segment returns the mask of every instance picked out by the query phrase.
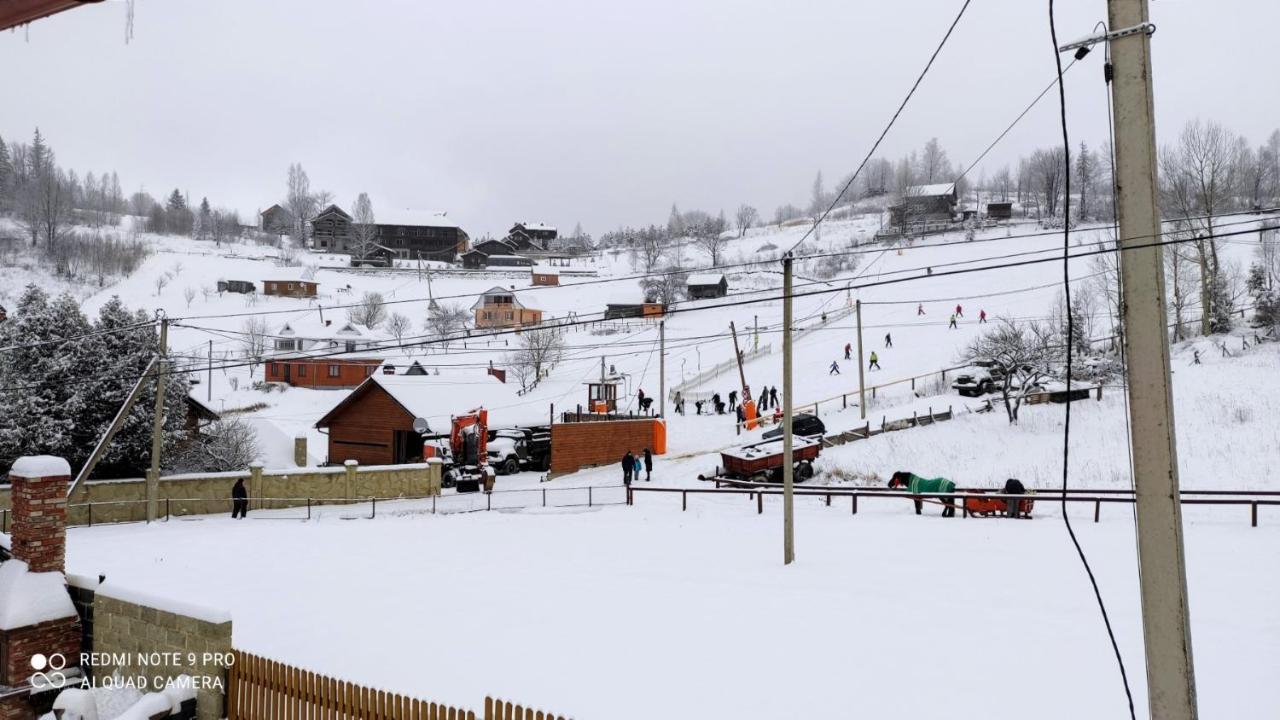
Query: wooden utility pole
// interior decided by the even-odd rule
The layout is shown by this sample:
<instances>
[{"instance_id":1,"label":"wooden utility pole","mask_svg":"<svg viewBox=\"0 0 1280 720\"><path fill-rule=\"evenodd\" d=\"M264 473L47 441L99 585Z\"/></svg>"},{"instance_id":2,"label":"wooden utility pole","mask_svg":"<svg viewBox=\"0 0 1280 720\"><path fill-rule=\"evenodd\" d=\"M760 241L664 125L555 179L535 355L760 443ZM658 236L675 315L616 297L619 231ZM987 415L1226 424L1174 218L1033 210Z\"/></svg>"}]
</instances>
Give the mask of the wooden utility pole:
<instances>
[{"instance_id":1,"label":"wooden utility pole","mask_svg":"<svg viewBox=\"0 0 1280 720\"><path fill-rule=\"evenodd\" d=\"M783 295L783 472L784 483L783 504L784 530L784 564L791 564L795 560L794 547L794 528L793 499L794 481L792 419L793 406L792 387L793 362L792 353L792 329L793 319L792 296L792 256L788 252L783 261L784 276Z\"/></svg>"},{"instance_id":2,"label":"wooden utility pole","mask_svg":"<svg viewBox=\"0 0 1280 720\"><path fill-rule=\"evenodd\" d=\"M857 327L857 341L858 357L859 379L859 399L860 419L866 420L866 412L865 382L863 360L863 344L862 323L861 302L859 298L855 304Z\"/></svg>"},{"instance_id":3,"label":"wooden utility pole","mask_svg":"<svg viewBox=\"0 0 1280 720\"><path fill-rule=\"evenodd\" d=\"M212 360L213 346L213 341L209 339L208 346L207 371L207 401L211 403L212 397L212 380L213 364Z\"/></svg>"},{"instance_id":4,"label":"wooden utility pole","mask_svg":"<svg viewBox=\"0 0 1280 720\"><path fill-rule=\"evenodd\" d=\"M160 324L157 353L156 395L154 409L150 466L146 480L146 507L148 524L156 519L158 512L158 480L160 473L167 378L170 366L167 360L167 336L168 318L162 316Z\"/></svg>"},{"instance_id":5,"label":"wooden utility pole","mask_svg":"<svg viewBox=\"0 0 1280 720\"><path fill-rule=\"evenodd\" d=\"M1110 49L1114 73L1112 88L1114 115L1120 258L1126 352L1128 363L1129 418L1132 431L1140 578L1150 717L1160 720L1195 720L1197 713L1181 514L1165 301L1162 247L1155 242L1162 237L1157 204L1157 168L1149 30L1125 33L1149 22L1148 0L1109 0Z\"/></svg>"},{"instance_id":6,"label":"wooden utility pole","mask_svg":"<svg viewBox=\"0 0 1280 720\"><path fill-rule=\"evenodd\" d=\"M659 370L659 418L665 418L665 407L667 400L665 393L665 322L663 319L659 324L660 365Z\"/></svg>"}]
</instances>

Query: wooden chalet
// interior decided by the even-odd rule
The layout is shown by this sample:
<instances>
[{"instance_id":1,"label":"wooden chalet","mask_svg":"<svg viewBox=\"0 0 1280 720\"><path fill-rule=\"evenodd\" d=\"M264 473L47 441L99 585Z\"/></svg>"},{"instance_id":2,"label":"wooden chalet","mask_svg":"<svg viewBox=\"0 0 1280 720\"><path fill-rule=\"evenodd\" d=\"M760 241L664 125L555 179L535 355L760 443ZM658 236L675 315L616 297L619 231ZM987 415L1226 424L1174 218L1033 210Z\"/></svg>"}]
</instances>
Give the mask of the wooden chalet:
<instances>
[{"instance_id":1,"label":"wooden chalet","mask_svg":"<svg viewBox=\"0 0 1280 720\"><path fill-rule=\"evenodd\" d=\"M543 223L521 222L514 225L508 232L507 239L515 244L518 250L531 251L544 251L549 249L557 238L558 232L555 227Z\"/></svg>"},{"instance_id":2,"label":"wooden chalet","mask_svg":"<svg viewBox=\"0 0 1280 720\"><path fill-rule=\"evenodd\" d=\"M343 356L324 357L280 356L266 361L266 381L271 382L280 382L296 387L331 389L353 388L357 386L373 374L383 361L376 358L351 358Z\"/></svg>"},{"instance_id":3,"label":"wooden chalet","mask_svg":"<svg viewBox=\"0 0 1280 720\"><path fill-rule=\"evenodd\" d=\"M534 286L558 286L560 283L560 275L557 270L544 268L536 268L531 271L531 284Z\"/></svg>"},{"instance_id":4,"label":"wooden chalet","mask_svg":"<svg viewBox=\"0 0 1280 720\"><path fill-rule=\"evenodd\" d=\"M378 264L389 267L395 259L408 260L420 259L452 262L469 248L469 238L461 228L444 214L404 210L389 210L375 213L373 244L374 251L352 261L358 264ZM328 205L311 220L313 250L353 253L353 217L337 205Z\"/></svg>"},{"instance_id":5,"label":"wooden chalet","mask_svg":"<svg viewBox=\"0 0 1280 720\"><path fill-rule=\"evenodd\" d=\"M934 223L951 221L955 214L958 198L954 183L942 183L929 185L915 186L908 189L898 205L890 207L890 224L896 227L901 227L916 223Z\"/></svg>"},{"instance_id":6,"label":"wooden chalet","mask_svg":"<svg viewBox=\"0 0 1280 720\"><path fill-rule=\"evenodd\" d=\"M1012 219L1012 202L988 202L986 208L986 216L990 219Z\"/></svg>"},{"instance_id":7,"label":"wooden chalet","mask_svg":"<svg viewBox=\"0 0 1280 720\"><path fill-rule=\"evenodd\" d=\"M488 257L486 253L477 249L473 249L460 256L462 266L466 269L482 269L486 266Z\"/></svg>"},{"instance_id":8,"label":"wooden chalet","mask_svg":"<svg viewBox=\"0 0 1280 720\"><path fill-rule=\"evenodd\" d=\"M259 214L259 222L258 229L266 233L279 234L286 234L293 230L294 218L289 211L278 204L274 204Z\"/></svg>"},{"instance_id":9,"label":"wooden chalet","mask_svg":"<svg viewBox=\"0 0 1280 720\"><path fill-rule=\"evenodd\" d=\"M475 317L475 325L476 329L493 328L514 328L536 326L542 323L542 310L526 306L517 299L514 292L498 286L496 286L486 291L472 307Z\"/></svg>"},{"instance_id":10,"label":"wooden chalet","mask_svg":"<svg viewBox=\"0 0 1280 720\"><path fill-rule=\"evenodd\" d=\"M317 296L318 283L310 280L295 279L297 280L263 280L263 295L302 298L313 298Z\"/></svg>"},{"instance_id":11,"label":"wooden chalet","mask_svg":"<svg viewBox=\"0 0 1280 720\"><path fill-rule=\"evenodd\" d=\"M721 298L727 295L728 286L727 279L724 274L712 274L702 273L700 274L691 274L688 278L686 288L689 299Z\"/></svg>"},{"instance_id":12,"label":"wooden chalet","mask_svg":"<svg viewBox=\"0 0 1280 720\"><path fill-rule=\"evenodd\" d=\"M642 303L610 303L606 305L606 310L604 314L604 319L609 320L635 318L651 318L662 317L665 313L666 308L665 304L658 302L646 302Z\"/></svg>"}]
</instances>

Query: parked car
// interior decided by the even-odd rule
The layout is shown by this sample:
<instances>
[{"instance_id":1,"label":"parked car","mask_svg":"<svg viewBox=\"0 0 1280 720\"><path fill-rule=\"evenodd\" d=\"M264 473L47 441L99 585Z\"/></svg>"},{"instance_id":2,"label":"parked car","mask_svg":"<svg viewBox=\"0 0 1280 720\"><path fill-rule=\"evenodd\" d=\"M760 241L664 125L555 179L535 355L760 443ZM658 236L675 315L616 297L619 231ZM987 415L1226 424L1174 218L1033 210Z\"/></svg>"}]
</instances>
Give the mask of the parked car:
<instances>
[{"instance_id":1,"label":"parked car","mask_svg":"<svg viewBox=\"0 0 1280 720\"><path fill-rule=\"evenodd\" d=\"M963 396L971 396L976 397L996 391L1003 384L1004 374L1003 368L988 360L978 360L971 366L961 371L957 376L951 387Z\"/></svg>"},{"instance_id":2,"label":"parked car","mask_svg":"<svg viewBox=\"0 0 1280 720\"><path fill-rule=\"evenodd\" d=\"M501 475L513 474L522 470L547 471L550 466L551 437L549 427L531 427L529 428L512 428L491 430L487 446L488 463Z\"/></svg>"},{"instance_id":3,"label":"parked car","mask_svg":"<svg viewBox=\"0 0 1280 720\"><path fill-rule=\"evenodd\" d=\"M792 417L792 429L793 435L805 437L820 437L825 434L825 425L817 416L807 413L798 413ZM783 428L779 426L763 433L762 437L765 441L783 436Z\"/></svg>"}]
</instances>

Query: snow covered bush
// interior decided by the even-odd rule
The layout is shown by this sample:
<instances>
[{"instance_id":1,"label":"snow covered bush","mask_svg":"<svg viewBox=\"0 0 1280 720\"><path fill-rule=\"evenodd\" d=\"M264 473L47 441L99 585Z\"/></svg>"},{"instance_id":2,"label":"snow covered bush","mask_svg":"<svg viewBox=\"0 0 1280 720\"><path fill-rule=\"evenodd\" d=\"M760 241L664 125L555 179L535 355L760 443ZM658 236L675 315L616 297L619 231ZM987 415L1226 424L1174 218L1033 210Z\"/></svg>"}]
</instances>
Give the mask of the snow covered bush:
<instances>
[{"instance_id":1,"label":"snow covered bush","mask_svg":"<svg viewBox=\"0 0 1280 720\"><path fill-rule=\"evenodd\" d=\"M172 465L177 472L226 472L244 470L261 454L254 427L240 419L227 419L216 422L204 429L177 454Z\"/></svg>"}]
</instances>

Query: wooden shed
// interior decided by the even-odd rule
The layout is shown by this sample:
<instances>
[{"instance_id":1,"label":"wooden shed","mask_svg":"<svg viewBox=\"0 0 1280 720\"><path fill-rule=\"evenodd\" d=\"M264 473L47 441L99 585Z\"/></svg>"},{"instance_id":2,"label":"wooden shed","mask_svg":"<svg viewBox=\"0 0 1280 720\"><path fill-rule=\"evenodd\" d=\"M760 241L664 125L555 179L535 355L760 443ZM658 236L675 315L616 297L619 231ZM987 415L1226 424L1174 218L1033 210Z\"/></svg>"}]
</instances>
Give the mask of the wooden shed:
<instances>
[{"instance_id":1,"label":"wooden shed","mask_svg":"<svg viewBox=\"0 0 1280 720\"><path fill-rule=\"evenodd\" d=\"M318 283L314 281L300 280L263 280L263 295L304 298L312 298L317 296Z\"/></svg>"}]
</instances>

